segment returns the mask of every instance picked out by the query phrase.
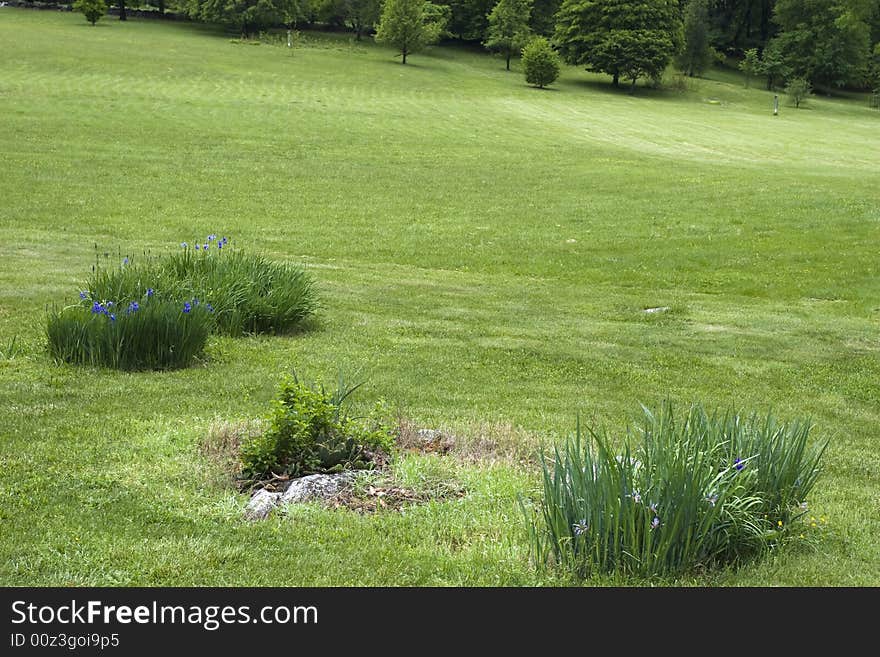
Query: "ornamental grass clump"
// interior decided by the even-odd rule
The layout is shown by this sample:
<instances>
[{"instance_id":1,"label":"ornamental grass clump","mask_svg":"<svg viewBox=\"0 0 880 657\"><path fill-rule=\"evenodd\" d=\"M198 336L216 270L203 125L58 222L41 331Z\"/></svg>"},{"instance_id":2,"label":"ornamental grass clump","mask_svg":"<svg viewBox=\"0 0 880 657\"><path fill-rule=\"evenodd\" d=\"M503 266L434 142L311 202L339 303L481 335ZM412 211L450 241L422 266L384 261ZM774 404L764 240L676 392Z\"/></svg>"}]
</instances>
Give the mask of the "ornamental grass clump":
<instances>
[{"instance_id":1,"label":"ornamental grass clump","mask_svg":"<svg viewBox=\"0 0 880 657\"><path fill-rule=\"evenodd\" d=\"M80 292L80 302L49 313L46 328L50 355L57 360L77 365L100 366L126 370L153 370L181 368L188 366L203 353L207 338L212 328L213 320L211 308L195 299L186 302L164 301L156 299L151 288L139 299L122 303L104 299L96 300L86 291Z\"/></svg>"},{"instance_id":2,"label":"ornamental grass clump","mask_svg":"<svg viewBox=\"0 0 880 657\"><path fill-rule=\"evenodd\" d=\"M538 564L555 564L582 578L594 572L635 574L640 576L673 575L704 568L741 564L777 543L806 510L806 500L820 472L820 460L825 446L808 446L809 422L779 423L770 415L744 417L732 412L709 415L697 405L678 418L670 404L664 404L656 415L646 408L642 428L629 431L620 449L613 449L608 436L589 429L585 438L578 425L577 433L555 449L551 457L542 454L544 496L537 509L526 509L532 552Z\"/></svg>"}]
</instances>

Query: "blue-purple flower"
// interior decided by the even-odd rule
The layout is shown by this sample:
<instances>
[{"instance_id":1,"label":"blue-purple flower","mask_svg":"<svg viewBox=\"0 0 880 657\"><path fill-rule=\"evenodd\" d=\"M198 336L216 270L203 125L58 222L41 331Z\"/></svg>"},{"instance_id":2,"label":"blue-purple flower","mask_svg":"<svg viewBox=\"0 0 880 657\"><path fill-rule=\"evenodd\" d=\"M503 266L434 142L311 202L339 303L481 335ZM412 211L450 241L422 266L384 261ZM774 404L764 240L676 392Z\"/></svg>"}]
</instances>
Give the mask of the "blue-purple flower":
<instances>
[{"instance_id":1,"label":"blue-purple flower","mask_svg":"<svg viewBox=\"0 0 880 657\"><path fill-rule=\"evenodd\" d=\"M717 494L713 494L713 495L706 496L705 500L713 507L716 505L718 499L718 495Z\"/></svg>"},{"instance_id":2,"label":"blue-purple flower","mask_svg":"<svg viewBox=\"0 0 880 657\"><path fill-rule=\"evenodd\" d=\"M651 530L653 530L659 527L661 523L659 517L655 516L652 521L651 524Z\"/></svg>"},{"instance_id":3,"label":"blue-purple flower","mask_svg":"<svg viewBox=\"0 0 880 657\"><path fill-rule=\"evenodd\" d=\"M573 531L576 536L581 536L589 530L589 526L586 519L579 521L572 526Z\"/></svg>"},{"instance_id":4,"label":"blue-purple flower","mask_svg":"<svg viewBox=\"0 0 880 657\"><path fill-rule=\"evenodd\" d=\"M737 458L736 458L734 462L734 467L735 465L736 470L740 471L745 467L745 463L743 459Z\"/></svg>"},{"instance_id":5,"label":"blue-purple flower","mask_svg":"<svg viewBox=\"0 0 880 657\"><path fill-rule=\"evenodd\" d=\"M209 312L214 312L214 308L213 307L210 303L206 303L205 306Z\"/></svg>"},{"instance_id":6,"label":"blue-purple flower","mask_svg":"<svg viewBox=\"0 0 880 657\"><path fill-rule=\"evenodd\" d=\"M197 242L195 245L195 250L200 250L201 247L200 246Z\"/></svg>"},{"instance_id":7,"label":"blue-purple flower","mask_svg":"<svg viewBox=\"0 0 880 657\"><path fill-rule=\"evenodd\" d=\"M111 321L115 321L116 317L115 314L111 313L107 315Z\"/></svg>"},{"instance_id":8,"label":"blue-purple flower","mask_svg":"<svg viewBox=\"0 0 880 657\"><path fill-rule=\"evenodd\" d=\"M188 246L187 242L182 242L180 246L183 248L187 248Z\"/></svg>"},{"instance_id":9,"label":"blue-purple flower","mask_svg":"<svg viewBox=\"0 0 880 657\"><path fill-rule=\"evenodd\" d=\"M212 234L207 237L208 242L209 241L212 241L216 239L216 235L214 234Z\"/></svg>"},{"instance_id":10,"label":"blue-purple flower","mask_svg":"<svg viewBox=\"0 0 880 657\"><path fill-rule=\"evenodd\" d=\"M148 298L152 297L154 293L154 289L152 288L148 288L146 292L146 294L147 298Z\"/></svg>"},{"instance_id":11,"label":"blue-purple flower","mask_svg":"<svg viewBox=\"0 0 880 657\"><path fill-rule=\"evenodd\" d=\"M128 313L137 312L139 309L139 303L136 301L132 301L129 306L128 311Z\"/></svg>"},{"instance_id":12,"label":"blue-purple flower","mask_svg":"<svg viewBox=\"0 0 880 657\"><path fill-rule=\"evenodd\" d=\"M122 262L123 266L128 265L130 262L129 258L127 257L125 257Z\"/></svg>"},{"instance_id":13,"label":"blue-purple flower","mask_svg":"<svg viewBox=\"0 0 880 657\"><path fill-rule=\"evenodd\" d=\"M95 301L92 306L91 311L93 314L103 313L105 310L103 305L96 301Z\"/></svg>"},{"instance_id":14,"label":"blue-purple flower","mask_svg":"<svg viewBox=\"0 0 880 657\"><path fill-rule=\"evenodd\" d=\"M186 313L190 313L192 306L190 302L185 302L183 308L183 312Z\"/></svg>"},{"instance_id":15,"label":"blue-purple flower","mask_svg":"<svg viewBox=\"0 0 880 657\"><path fill-rule=\"evenodd\" d=\"M82 291L79 293L79 297L82 299L86 299L88 295L88 291Z\"/></svg>"}]
</instances>

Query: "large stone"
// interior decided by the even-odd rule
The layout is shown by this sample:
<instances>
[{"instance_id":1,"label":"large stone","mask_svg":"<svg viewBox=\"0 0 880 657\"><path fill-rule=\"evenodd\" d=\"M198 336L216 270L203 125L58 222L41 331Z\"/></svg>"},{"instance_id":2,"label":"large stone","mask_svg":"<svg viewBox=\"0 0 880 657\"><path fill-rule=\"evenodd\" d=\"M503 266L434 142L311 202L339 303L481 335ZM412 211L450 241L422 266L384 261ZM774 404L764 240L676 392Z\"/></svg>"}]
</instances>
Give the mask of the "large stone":
<instances>
[{"instance_id":1,"label":"large stone","mask_svg":"<svg viewBox=\"0 0 880 657\"><path fill-rule=\"evenodd\" d=\"M315 474L296 479L290 482L287 488L281 495L279 504L299 503L315 500L325 500L333 497L352 484L355 476L355 472L347 471L337 474Z\"/></svg>"},{"instance_id":2,"label":"large stone","mask_svg":"<svg viewBox=\"0 0 880 657\"><path fill-rule=\"evenodd\" d=\"M282 494L277 492L272 492L262 489L254 494L248 504L244 513L245 519L253 521L265 519L271 511L277 505Z\"/></svg>"}]
</instances>

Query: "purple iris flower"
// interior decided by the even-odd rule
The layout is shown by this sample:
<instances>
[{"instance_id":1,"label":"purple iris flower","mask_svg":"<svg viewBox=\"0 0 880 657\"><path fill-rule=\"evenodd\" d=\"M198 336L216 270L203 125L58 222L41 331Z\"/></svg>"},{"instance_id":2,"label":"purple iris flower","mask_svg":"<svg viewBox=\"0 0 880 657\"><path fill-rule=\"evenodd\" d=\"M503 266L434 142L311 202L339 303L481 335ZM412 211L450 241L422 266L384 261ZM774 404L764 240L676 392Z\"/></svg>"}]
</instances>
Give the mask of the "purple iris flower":
<instances>
[{"instance_id":1,"label":"purple iris flower","mask_svg":"<svg viewBox=\"0 0 880 657\"><path fill-rule=\"evenodd\" d=\"M189 302L185 302L183 307L183 311L184 313L188 313L191 311L192 307L190 303Z\"/></svg>"}]
</instances>

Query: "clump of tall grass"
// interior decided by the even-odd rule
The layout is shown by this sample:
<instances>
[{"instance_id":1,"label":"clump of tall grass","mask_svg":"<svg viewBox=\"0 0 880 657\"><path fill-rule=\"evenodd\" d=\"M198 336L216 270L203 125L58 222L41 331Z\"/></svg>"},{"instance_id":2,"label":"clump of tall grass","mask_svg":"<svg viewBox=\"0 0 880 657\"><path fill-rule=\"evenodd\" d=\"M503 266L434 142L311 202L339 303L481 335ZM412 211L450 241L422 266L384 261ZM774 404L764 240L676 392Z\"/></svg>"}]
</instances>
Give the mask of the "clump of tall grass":
<instances>
[{"instance_id":1,"label":"clump of tall grass","mask_svg":"<svg viewBox=\"0 0 880 657\"><path fill-rule=\"evenodd\" d=\"M213 306L215 330L224 334L234 336L250 333L266 333L281 334L296 331L316 310L318 305L314 280L303 268L294 265L272 261L260 255L234 250L226 239L211 235L202 243L191 244L183 243L179 252L162 256L126 259L126 264L119 268L106 269L97 266L84 286L93 298L117 299L122 302L138 299L149 289L154 289L159 298L173 300L198 299Z\"/></svg>"},{"instance_id":2,"label":"clump of tall grass","mask_svg":"<svg viewBox=\"0 0 880 657\"><path fill-rule=\"evenodd\" d=\"M543 498L536 511L525 507L532 550L538 564L554 563L581 577L596 572L620 572L642 576L669 575L722 565L736 565L758 555L777 542L804 513L807 499L820 473L820 462L825 446L809 446L810 422L779 423L771 414L742 416L734 412L709 414L696 404L679 417L668 402L656 414L645 407L642 427L628 430L621 448L614 450L608 435L588 428L585 437L579 426L576 434L554 449L552 457L542 454Z\"/></svg>"},{"instance_id":3,"label":"clump of tall grass","mask_svg":"<svg viewBox=\"0 0 880 657\"><path fill-rule=\"evenodd\" d=\"M122 304L111 301L92 301L82 294L82 303L49 312L46 328L50 355L57 360L77 365L100 366L125 370L172 369L186 367L203 352L213 321L210 308L194 301L182 303L153 299L151 294L145 293L143 299Z\"/></svg>"}]
</instances>

